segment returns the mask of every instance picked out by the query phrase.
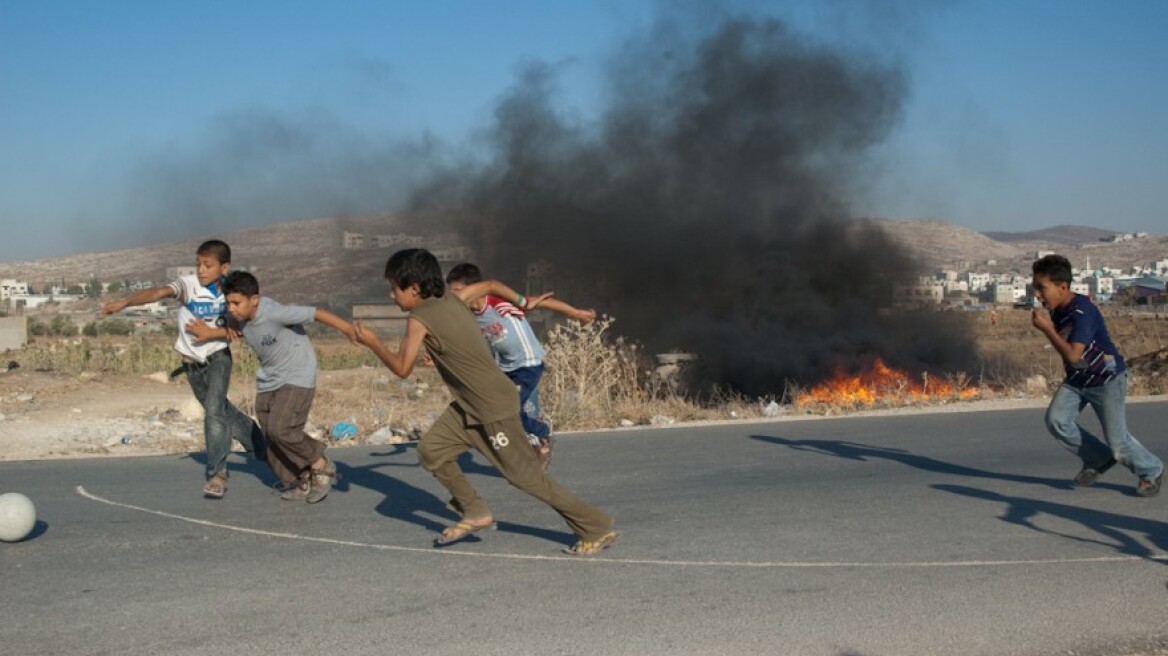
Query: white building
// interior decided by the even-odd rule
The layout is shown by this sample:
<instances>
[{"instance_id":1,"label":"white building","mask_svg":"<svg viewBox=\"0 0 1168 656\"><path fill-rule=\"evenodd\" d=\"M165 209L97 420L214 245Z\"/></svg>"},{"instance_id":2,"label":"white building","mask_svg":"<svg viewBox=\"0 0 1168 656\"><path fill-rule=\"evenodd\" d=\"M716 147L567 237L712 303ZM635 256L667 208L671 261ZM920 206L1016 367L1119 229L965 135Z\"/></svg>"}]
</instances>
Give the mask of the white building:
<instances>
[{"instance_id":1,"label":"white building","mask_svg":"<svg viewBox=\"0 0 1168 656\"><path fill-rule=\"evenodd\" d=\"M915 285L898 285L893 288L893 305L899 307L916 307L940 304L944 299L944 287L939 281L927 279L920 279Z\"/></svg>"},{"instance_id":2,"label":"white building","mask_svg":"<svg viewBox=\"0 0 1168 656\"><path fill-rule=\"evenodd\" d=\"M991 274L987 272L968 272L967 275L968 290L975 292L980 292L986 290L989 286L991 282Z\"/></svg>"},{"instance_id":3,"label":"white building","mask_svg":"<svg viewBox=\"0 0 1168 656\"><path fill-rule=\"evenodd\" d=\"M2 279L0 282L0 301L7 300L16 295L28 295L29 291L29 286L27 282L13 279Z\"/></svg>"},{"instance_id":4,"label":"white building","mask_svg":"<svg viewBox=\"0 0 1168 656\"><path fill-rule=\"evenodd\" d=\"M964 280L950 280L943 283L946 294L967 293L970 291L968 282Z\"/></svg>"},{"instance_id":5,"label":"white building","mask_svg":"<svg viewBox=\"0 0 1168 656\"><path fill-rule=\"evenodd\" d=\"M1114 279L1110 277L1100 276L1089 276L1084 281L1087 285L1091 295L1096 297L1101 296L1109 296L1114 293Z\"/></svg>"},{"instance_id":6,"label":"white building","mask_svg":"<svg viewBox=\"0 0 1168 656\"><path fill-rule=\"evenodd\" d=\"M1074 293L1086 296L1089 296L1091 292L1089 284L1086 282L1072 282L1069 287L1070 291Z\"/></svg>"},{"instance_id":7,"label":"white building","mask_svg":"<svg viewBox=\"0 0 1168 656\"><path fill-rule=\"evenodd\" d=\"M1026 296L1026 285L1012 282L1003 282L999 281L993 283L991 287L991 301L996 304L1011 304L1023 300Z\"/></svg>"}]
</instances>

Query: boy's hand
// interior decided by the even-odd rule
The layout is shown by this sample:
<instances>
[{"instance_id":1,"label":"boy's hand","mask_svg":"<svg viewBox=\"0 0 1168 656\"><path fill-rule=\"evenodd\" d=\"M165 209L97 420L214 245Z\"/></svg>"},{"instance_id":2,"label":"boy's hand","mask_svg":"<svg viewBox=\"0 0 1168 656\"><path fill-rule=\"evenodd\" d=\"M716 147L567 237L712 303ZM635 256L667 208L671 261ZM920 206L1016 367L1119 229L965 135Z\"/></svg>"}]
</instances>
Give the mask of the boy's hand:
<instances>
[{"instance_id":1,"label":"boy's hand","mask_svg":"<svg viewBox=\"0 0 1168 656\"><path fill-rule=\"evenodd\" d=\"M110 301L102 305L100 311L104 315L108 315L117 313L123 310L127 305L123 299L118 301Z\"/></svg>"},{"instance_id":2,"label":"boy's hand","mask_svg":"<svg viewBox=\"0 0 1168 656\"><path fill-rule=\"evenodd\" d=\"M595 320L596 316L596 313L594 309L578 309L571 314L572 318L584 324L588 324Z\"/></svg>"},{"instance_id":3,"label":"boy's hand","mask_svg":"<svg viewBox=\"0 0 1168 656\"><path fill-rule=\"evenodd\" d=\"M355 343L370 347L381 342L373 331L363 326L359 319L352 324L353 328L353 338Z\"/></svg>"},{"instance_id":4,"label":"boy's hand","mask_svg":"<svg viewBox=\"0 0 1168 656\"><path fill-rule=\"evenodd\" d=\"M1044 333L1052 332L1054 328L1053 323L1048 313L1039 309L1034 309L1032 312L1032 325L1037 329Z\"/></svg>"},{"instance_id":5,"label":"boy's hand","mask_svg":"<svg viewBox=\"0 0 1168 656\"><path fill-rule=\"evenodd\" d=\"M200 319L190 319L185 326L185 332L193 336L196 344L204 342L214 338L213 333L215 329L210 326Z\"/></svg>"},{"instance_id":6,"label":"boy's hand","mask_svg":"<svg viewBox=\"0 0 1168 656\"><path fill-rule=\"evenodd\" d=\"M237 327L227 326L225 329L227 334L227 338L229 342L238 341L242 336L242 334Z\"/></svg>"}]
</instances>

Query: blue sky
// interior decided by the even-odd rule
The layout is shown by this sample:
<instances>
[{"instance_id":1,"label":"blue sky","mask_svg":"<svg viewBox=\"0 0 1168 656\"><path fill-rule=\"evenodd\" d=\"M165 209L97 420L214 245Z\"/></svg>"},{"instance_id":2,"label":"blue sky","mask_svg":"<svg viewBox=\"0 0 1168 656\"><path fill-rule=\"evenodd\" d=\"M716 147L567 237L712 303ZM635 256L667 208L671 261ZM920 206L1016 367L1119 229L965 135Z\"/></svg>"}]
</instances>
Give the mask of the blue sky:
<instances>
[{"instance_id":1,"label":"blue sky","mask_svg":"<svg viewBox=\"0 0 1168 656\"><path fill-rule=\"evenodd\" d=\"M427 139L470 148L523 63L538 60L556 65L561 102L586 117L599 106L604 68L616 46L663 17L697 27L731 14L780 17L813 40L899 62L909 78L909 96L901 126L871 153L878 165L852 208L858 216L940 218L978 230L1027 230L1064 223L1168 233L1168 128L1168 3L1151 0L1009 0L922 2L839 0L818 2L456 1L108 1L0 0L0 225L0 261L14 261L204 235L167 205L182 194L155 189L214 168L227 156L251 157L225 135L253 128L247 117L276 118L266 125L311 126L332 144L309 149L324 158L350 145L371 168L385 161L382 179L413 180L409 152L424 150ZM329 212L274 187L249 195L227 184L222 198L208 199L211 212L282 195L240 223L307 218ZM370 211L368 202L344 198L349 188L336 188L334 212ZM286 181L311 172L274 162L272 174ZM378 140L402 144L396 150L362 151ZM403 194L386 188L380 201L390 205Z\"/></svg>"}]
</instances>

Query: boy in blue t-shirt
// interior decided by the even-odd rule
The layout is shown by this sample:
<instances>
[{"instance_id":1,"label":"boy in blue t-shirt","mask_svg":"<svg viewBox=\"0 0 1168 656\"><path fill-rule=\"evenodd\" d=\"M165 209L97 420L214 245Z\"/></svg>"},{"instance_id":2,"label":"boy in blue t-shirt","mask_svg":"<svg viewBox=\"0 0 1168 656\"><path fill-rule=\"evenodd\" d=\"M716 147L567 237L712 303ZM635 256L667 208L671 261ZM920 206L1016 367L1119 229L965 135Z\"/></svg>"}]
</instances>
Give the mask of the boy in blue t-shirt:
<instances>
[{"instance_id":1,"label":"boy in blue t-shirt","mask_svg":"<svg viewBox=\"0 0 1168 656\"><path fill-rule=\"evenodd\" d=\"M1074 478L1075 485L1087 486L1118 462L1140 477L1135 492L1140 497L1153 497L1159 492L1164 472L1164 464L1133 437L1126 427L1125 404L1128 376L1124 360L1112 342L1101 313L1088 298L1070 291L1072 268L1067 258L1059 255L1049 255L1034 262L1032 266L1035 295L1049 314L1033 310L1032 325L1044 334L1063 359L1066 378L1054 395L1046 413L1046 425L1051 434L1082 459L1083 467ZM1075 418L1087 404L1093 408L1103 429L1104 441L1100 440L1078 424Z\"/></svg>"}]
</instances>

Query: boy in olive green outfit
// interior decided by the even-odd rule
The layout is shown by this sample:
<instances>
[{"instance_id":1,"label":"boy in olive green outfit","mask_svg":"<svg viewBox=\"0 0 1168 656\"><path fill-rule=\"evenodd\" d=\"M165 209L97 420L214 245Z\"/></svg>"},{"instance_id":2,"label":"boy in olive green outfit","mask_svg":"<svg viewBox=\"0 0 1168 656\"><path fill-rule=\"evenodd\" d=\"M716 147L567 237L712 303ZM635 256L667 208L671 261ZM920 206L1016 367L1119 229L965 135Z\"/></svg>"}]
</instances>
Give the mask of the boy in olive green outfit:
<instances>
[{"instance_id":1,"label":"boy in olive green outfit","mask_svg":"<svg viewBox=\"0 0 1168 656\"><path fill-rule=\"evenodd\" d=\"M436 543L448 544L495 525L490 509L461 471L456 459L471 447L485 456L512 485L547 503L563 517L579 540L564 552L574 555L592 555L611 545L620 534L612 530L612 519L602 510L584 502L546 475L529 443L520 419L517 389L498 367L472 314L456 294L446 294L442 273L436 258L425 249L407 249L393 254L386 263L385 276L391 283L393 300L398 307L410 313L406 333L397 352L390 352L372 331L356 324L356 340L370 348L399 378L409 377L423 344L455 400L420 440L418 448L420 463L448 489L453 497L451 505L462 517L442 532ZM519 297L514 291L494 281L475 283L483 286L484 292L511 299Z\"/></svg>"}]
</instances>

